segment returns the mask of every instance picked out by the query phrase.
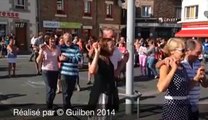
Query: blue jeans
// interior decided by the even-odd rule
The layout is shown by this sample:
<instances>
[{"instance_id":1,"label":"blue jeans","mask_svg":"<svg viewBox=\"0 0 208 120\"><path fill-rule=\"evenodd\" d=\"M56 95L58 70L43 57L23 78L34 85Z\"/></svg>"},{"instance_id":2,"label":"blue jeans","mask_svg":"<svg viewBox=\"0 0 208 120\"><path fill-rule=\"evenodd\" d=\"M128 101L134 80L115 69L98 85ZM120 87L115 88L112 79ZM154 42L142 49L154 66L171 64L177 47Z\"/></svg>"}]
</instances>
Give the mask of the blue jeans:
<instances>
[{"instance_id":1,"label":"blue jeans","mask_svg":"<svg viewBox=\"0 0 208 120\"><path fill-rule=\"evenodd\" d=\"M73 90L74 92L76 82L77 76L62 75L61 74L62 86L63 100L63 106L65 110L71 107L71 98L73 94Z\"/></svg>"},{"instance_id":2,"label":"blue jeans","mask_svg":"<svg viewBox=\"0 0 208 120\"><path fill-rule=\"evenodd\" d=\"M153 73L154 76L157 76L158 75L156 70L155 65L156 59L153 57L148 57L147 60L148 76L149 77L151 77ZM151 73L152 73L152 74L151 75Z\"/></svg>"},{"instance_id":3,"label":"blue jeans","mask_svg":"<svg viewBox=\"0 0 208 120\"><path fill-rule=\"evenodd\" d=\"M53 101L55 97L56 93L57 85L58 73L60 72L56 71L48 71L44 70L43 72L42 70L42 75L46 85L46 100L47 108L52 109Z\"/></svg>"}]
</instances>

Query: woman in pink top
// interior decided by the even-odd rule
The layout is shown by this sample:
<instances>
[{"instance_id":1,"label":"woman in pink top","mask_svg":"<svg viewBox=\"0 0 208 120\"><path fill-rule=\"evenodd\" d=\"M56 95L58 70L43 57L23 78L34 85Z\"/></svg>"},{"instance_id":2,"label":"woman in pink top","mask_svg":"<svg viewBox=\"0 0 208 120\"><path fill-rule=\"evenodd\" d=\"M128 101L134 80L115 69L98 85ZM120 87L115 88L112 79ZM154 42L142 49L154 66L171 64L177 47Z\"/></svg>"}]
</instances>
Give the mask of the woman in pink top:
<instances>
[{"instance_id":1,"label":"woman in pink top","mask_svg":"<svg viewBox=\"0 0 208 120\"><path fill-rule=\"evenodd\" d=\"M147 51L147 42L145 41L141 41L141 45L139 49L138 48L139 60L140 69L142 76L146 76L147 75L146 70L147 66L146 68L147 60L147 53L146 55Z\"/></svg>"},{"instance_id":2,"label":"woman in pink top","mask_svg":"<svg viewBox=\"0 0 208 120\"><path fill-rule=\"evenodd\" d=\"M45 44L40 45L40 49L38 58L36 59L38 63L41 62L42 62L42 75L46 85L46 101L47 107L48 109L52 109L53 105L53 101L55 97L56 93L57 86L57 82L59 70L58 63L58 56L59 56L61 52L59 47L56 45L56 41L54 36L50 36L48 41L44 41L47 43Z\"/></svg>"},{"instance_id":3,"label":"woman in pink top","mask_svg":"<svg viewBox=\"0 0 208 120\"><path fill-rule=\"evenodd\" d=\"M125 43L121 42L123 43L119 43L118 48L121 53L124 54L126 51Z\"/></svg>"}]
</instances>

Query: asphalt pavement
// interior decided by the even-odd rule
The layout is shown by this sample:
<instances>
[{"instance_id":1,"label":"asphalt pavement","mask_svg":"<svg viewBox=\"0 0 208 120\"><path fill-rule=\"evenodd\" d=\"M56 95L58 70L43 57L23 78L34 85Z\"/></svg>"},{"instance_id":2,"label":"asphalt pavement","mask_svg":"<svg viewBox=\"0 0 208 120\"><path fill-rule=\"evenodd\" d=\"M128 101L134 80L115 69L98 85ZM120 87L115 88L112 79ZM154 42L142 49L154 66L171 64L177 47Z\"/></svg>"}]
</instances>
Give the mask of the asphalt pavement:
<instances>
[{"instance_id":1,"label":"asphalt pavement","mask_svg":"<svg viewBox=\"0 0 208 120\"><path fill-rule=\"evenodd\" d=\"M65 119L61 117L57 116L53 117L34 116L26 117L16 115L16 116L12 114L15 108L32 108L36 110L39 108L44 110L45 98L45 85L43 81L41 76L36 75L35 65L34 62L29 62L29 55L19 55L17 60L17 64L16 77L14 78L7 78L7 63L6 58L0 58L0 107L1 105L0 112L0 119L60 119ZM140 76L140 71L138 67L134 69L134 81L133 85L135 90L141 92L142 96L140 100L140 115L137 119L136 112L136 105L133 106L134 110L131 115L125 115L125 107L124 105L125 101L121 95L120 97L121 102L119 111L114 116L113 114L113 119L118 120L131 120L135 119L144 120L156 120L160 119L162 110L163 98L163 93L158 93L156 87L157 79L149 79L145 77ZM87 85L87 70L86 66L80 70L80 81L81 91L74 91L72 98L72 104L76 107L87 105L89 98L90 90L92 85ZM200 119L204 120L208 119L208 95L205 88L201 88L200 111ZM54 103L57 107L57 108L61 108L62 104L62 94L57 94L55 98ZM118 87L120 95L125 93L125 83L120 81L120 86ZM87 119L87 117L80 116L76 117L68 117L67 115L66 119L83 119Z\"/></svg>"}]
</instances>

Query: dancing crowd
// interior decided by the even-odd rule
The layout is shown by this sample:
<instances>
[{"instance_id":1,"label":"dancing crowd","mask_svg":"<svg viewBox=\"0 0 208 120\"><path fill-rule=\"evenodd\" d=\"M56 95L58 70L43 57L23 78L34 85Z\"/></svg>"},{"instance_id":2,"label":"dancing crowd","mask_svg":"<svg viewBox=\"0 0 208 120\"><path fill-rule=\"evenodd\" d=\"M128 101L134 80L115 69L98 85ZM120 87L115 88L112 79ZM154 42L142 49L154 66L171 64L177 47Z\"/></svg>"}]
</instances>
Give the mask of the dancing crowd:
<instances>
[{"instance_id":1,"label":"dancing crowd","mask_svg":"<svg viewBox=\"0 0 208 120\"><path fill-rule=\"evenodd\" d=\"M54 35L56 34L44 35L41 31L39 34L32 37L31 42L32 53L29 61L33 61L33 56L35 59L35 64L37 72L37 75L41 75L46 85L46 104L48 109L53 109L53 102L56 94L61 93L63 94L63 106L64 110L72 107L71 100L75 87L80 92L79 77L79 70L83 64L85 51L88 61L88 77L86 81L88 85L93 84L89 97L88 108L95 110L99 102L100 96L103 94L108 95L107 106L110 110L114 109L118 110L119 104L118 90L117 88L119 80L121 80L121 74L125 79L125 67L129 57L128 51L126 47L126 41L124 37L120 37L118 41L116 40L114 30L110 28L104 28L102 31L102 35L100 38L90 37L85 44L82 39L69 33L65 33L60 36ZM171 38L167 40L162 38L152 39L153 38L147 39L140 38L135 40L134 45L134 58L135 60L134 65L140 67L140 75L150 78L158 78L157 88L159 92L165 92L163 110L162 115L162 119L167 120L195 120L199 119L199 106L198 106L200 95L200 86L204 87L208 87L208 81L205 74L206 66L201 59L205 55L207 38L204 43L195 39ZM13 37L9 37L9 42L6 48L7 59L9 64L9 69L8 74L10 78L11 72L13 69L13 76L15 76L16 60L19 49L15 45L15 40ZM5 47L3 43L1 46L2 55L5 55Z\"/></svg>"}]
</instances>

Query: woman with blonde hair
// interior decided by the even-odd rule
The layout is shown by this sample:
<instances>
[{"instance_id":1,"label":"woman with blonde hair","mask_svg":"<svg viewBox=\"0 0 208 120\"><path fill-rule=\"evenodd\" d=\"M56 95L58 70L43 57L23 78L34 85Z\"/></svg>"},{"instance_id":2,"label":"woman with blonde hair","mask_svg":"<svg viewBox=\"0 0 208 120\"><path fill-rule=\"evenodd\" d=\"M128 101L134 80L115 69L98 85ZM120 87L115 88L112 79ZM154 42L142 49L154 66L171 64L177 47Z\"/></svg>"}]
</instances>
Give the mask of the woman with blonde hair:
<instances>
[{"instance_id":1,"label":"woman with blonde hair","mask_svg":"<svg viewBox=\"0 0 208 120\"><path fill-rule=\"evenodd\" d=\"M157 87L160 92L166 92L165 97L163 108L162 119L165 120L188 120L190 111L188 97L188 88L189 84L187 78L188 80L188 77L185 69L182 65L181 62L184 58L186 50L186 48L184 40L179 38L170 38L164 48L164 50L168 56L169 57L165 58L169 60L169 64L163 64L160 68L160 75L159 80L157 84Z\"/></svg>"}]
</instances>

